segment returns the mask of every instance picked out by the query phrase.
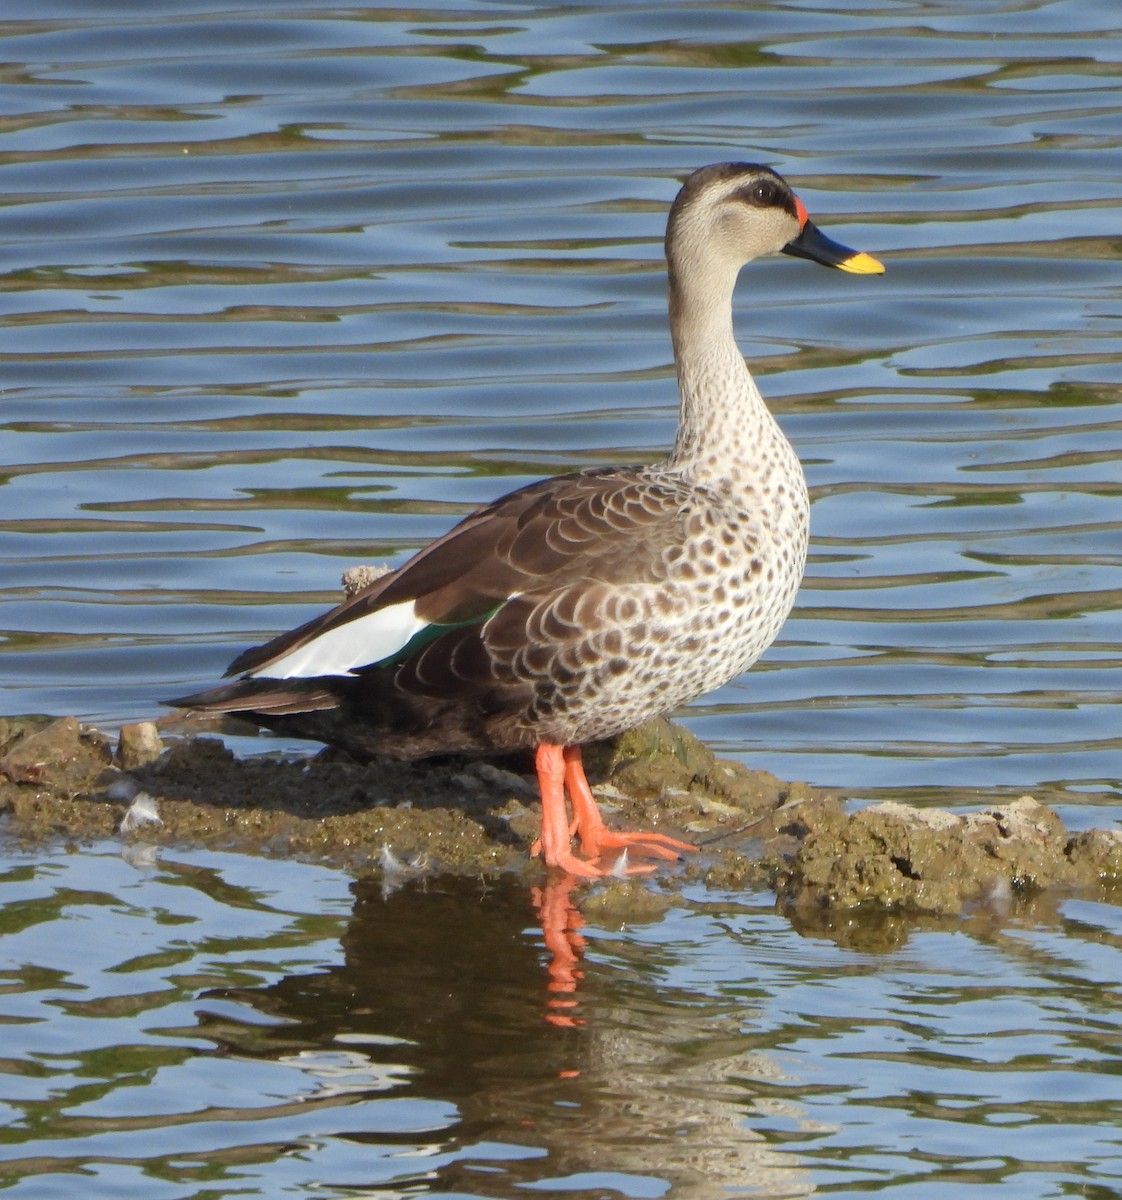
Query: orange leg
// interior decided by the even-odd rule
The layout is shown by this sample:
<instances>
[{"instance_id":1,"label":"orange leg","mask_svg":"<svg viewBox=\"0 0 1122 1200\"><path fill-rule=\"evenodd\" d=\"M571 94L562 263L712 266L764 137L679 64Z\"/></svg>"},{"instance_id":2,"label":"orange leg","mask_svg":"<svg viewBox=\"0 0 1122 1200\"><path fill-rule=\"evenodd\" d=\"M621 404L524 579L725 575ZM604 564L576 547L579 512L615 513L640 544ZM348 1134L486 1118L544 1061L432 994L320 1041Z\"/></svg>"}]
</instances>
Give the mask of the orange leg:
<instances>
[{"instance_id":1,"label":"orange leg","mask_svg":"<svg viewBox=\"0 0 1122 1200\"><path fill-rule=\"evenodd\" d=\"M541 836L533 852L540 851L546 866L559 868L571 874L588 878L599 877L607 873L593 864L576 858L570 848L570 832L564 789L566 769L562 747L552 744L542 744L537 748L535 760L542 801Z\"/></svg>"},{"instance_id":2,"label":"orange leg","mask_svg":"<svg viewBox=\"0 0 1122 1200\"><path fill-rule=\"evenodd\" d=\"M595 860L607 850L628 849L637 854L670 860L680 858L680 852L696 850L694 845L662 834L642 832L613 832L606 827L584 772L580 746L568 746L563 749L564 777L573 811L575 829L579 837L581 851Z\"/></svg>"},{"instance_id":3,"label":"orange leg","mask_svg":"<svg viewBox=\"0 0 1122 1200\"><path fill-rule=\"evenodd\" d=\"M606 828L585 776L579 747L562 747L552 743L538 746L535 759L542 800L541 836L532 849L531 854L541 854L546 865L586 878L596 878L610 873L610 869L597 865L597 861L605 851L630 849L641 855L672 860L678 858L680 852L696 849L692 845L661 834L632 832L614 833ZM580 860L572 852L569 840L574 832L579 836L581 851L589 857ZM627 867L626 874L646 873L654 868L650 866ZM570 826L565 797L566 785L573 811L573 820Z\"/></svg>"}]
</instances>

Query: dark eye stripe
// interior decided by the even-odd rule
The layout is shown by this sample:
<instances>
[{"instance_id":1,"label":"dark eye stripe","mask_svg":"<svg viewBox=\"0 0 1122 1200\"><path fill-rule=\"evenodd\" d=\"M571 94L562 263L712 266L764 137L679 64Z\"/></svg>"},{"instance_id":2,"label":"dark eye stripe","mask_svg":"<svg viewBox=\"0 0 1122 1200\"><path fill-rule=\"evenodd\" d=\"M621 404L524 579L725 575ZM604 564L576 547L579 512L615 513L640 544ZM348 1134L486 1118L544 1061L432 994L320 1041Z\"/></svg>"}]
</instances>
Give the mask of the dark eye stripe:
<instances>
[{"instance_id":1,"label":"dark eye stripe","mask_svg":"<svg viewBox=\"0 0 1122 1200\"><path fill-rule=\"evenodd\" d=\"M771 205L776 201L777 193L777 186L770 181L762 181L755 184L749 189L753 201L762 205Z\"/></svg>"},{"instance_id":2,"label":"dark eye stripe","mask_svg":"<svg viewBox=\"0 0 1122 1200\"><path fill-rule=\"evenodd\" d=\"M777 180L767 179L758 179L733 193L735 198L754 207L760 208L777 207L781 208L797 220L798 214L794 198L791 192Z\"/></svg>"}]
</instances>

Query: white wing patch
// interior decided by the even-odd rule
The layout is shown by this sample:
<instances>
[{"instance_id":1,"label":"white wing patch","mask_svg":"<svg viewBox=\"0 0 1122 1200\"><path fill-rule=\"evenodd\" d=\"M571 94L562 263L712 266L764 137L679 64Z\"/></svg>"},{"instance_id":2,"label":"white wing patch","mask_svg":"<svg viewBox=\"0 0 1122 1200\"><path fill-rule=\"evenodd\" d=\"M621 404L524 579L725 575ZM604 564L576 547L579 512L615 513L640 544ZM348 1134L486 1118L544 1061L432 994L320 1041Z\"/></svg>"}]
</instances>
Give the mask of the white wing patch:
<instances>
[{"instance_id":1,"label":"white wing patch","mask_svg":"<svg viewBox=\"0 0 1122 1200\"><path fill-rule=\"evenodd\" d=\"M383 608L329 630L277 660L250 673L253 677L282 678L350 675L355 669L378 662L401 650L415 634L430 624L416 615L414 601L410 600Z\"/></svg>"}]
</instances>

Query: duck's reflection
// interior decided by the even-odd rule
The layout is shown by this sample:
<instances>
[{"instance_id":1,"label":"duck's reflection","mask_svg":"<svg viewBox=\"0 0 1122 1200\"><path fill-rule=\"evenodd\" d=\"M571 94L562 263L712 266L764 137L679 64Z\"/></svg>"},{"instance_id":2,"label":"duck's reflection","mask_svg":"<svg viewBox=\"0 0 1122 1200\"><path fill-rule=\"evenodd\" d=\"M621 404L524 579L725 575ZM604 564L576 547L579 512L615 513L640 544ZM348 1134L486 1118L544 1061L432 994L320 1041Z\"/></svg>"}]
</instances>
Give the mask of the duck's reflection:
<instances>
[{"instance_id":1,"label":"duck's reflection","mask_svg":"<svg viewBox=\"0 0 1122 1200\"><path fill-rule=\"evenodd\" d=\"M636 943L630 968L601 960L584 965L582 921L573 900L575 881L561 876L529 897L523 884L506 880L492 886L446 879L411 885L386 896L376 882L357 882L354 914L343 939L344 962L324 971L289 976L264 988L222 992L282 1021L275 1026L217 1026L209 1031L228 1051L288 1061L302 1055L336 1104L342 1091L354 1100L342 1138L369 1145L386 1142L384 1129L361 1129L363 1098L436 1101L455 1106L455 1113L418 1146L415 1134L398 1143L401 1171L388 1190L396 1195L433 1191L505 1196L553 1187L571 1192L718 1197L749 1190L755 1195L805 1195L812 1190L794 1158L774 1151L748 1124L750 1094L744 1081L778 1076L773 1063L748 1049L736 1006L665 984ZM345 1181L349 1193L387 1195L387 1180ZM531 926L534 907L543 921L542 931Z\"/></svg>"},{"instance_id":2,"label":"duck's reflection","mask_svg":"<svg viewBox=\"0 0 1122 1200\"><path fill-rule=\"evenodd\" d=\"M584 1022L574 1013L578 1005L577 988L585 973L580 965L587 945L581 932L584 922L571 894L580 883L574 876L553 874L543 885L532 889L531 900L538 917L548 958L546 968L549 979L545 1019L555 1025L567 1028Z\"/></svg>"}]
</instances>

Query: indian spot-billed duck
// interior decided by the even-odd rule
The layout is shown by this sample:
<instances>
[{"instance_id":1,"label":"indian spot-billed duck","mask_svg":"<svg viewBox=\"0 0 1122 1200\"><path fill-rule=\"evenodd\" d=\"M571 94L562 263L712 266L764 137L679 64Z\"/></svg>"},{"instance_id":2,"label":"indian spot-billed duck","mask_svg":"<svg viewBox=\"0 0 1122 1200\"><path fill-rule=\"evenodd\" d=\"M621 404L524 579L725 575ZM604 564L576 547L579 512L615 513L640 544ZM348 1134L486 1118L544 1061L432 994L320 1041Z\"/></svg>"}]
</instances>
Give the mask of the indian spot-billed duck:
<instances>
[{"instance_id":1,"label":"indian spot-billed duck","mask_svg":"<svg viewBox=\"0 0 1122 1200\"><path fill-rule=\"evenodd\" d=\"M785 180L764 165L722 162L689 175L670 210L665 245L669 279L669 318L681 400L680 424L671 454L654 465L590 469L537 482L493 501L340 606L238 657L229 668L234 682L170 703L199 711L237 713L263 726L336 745L362 760L378 755L409 759L448 753L534 752L542 802L540 852L546 865L586 878L603 875L615 850L668 859L692 847L660 833L609 831L601 816L582 769L581 744L611 736L691 701L747 670L773 641L792 606L804 569L808 538L808 495L801 463L762 399L734 339L731 296L742 265L777 251L857 274L880 274L884 266L823 236Z\"/></svg>"}]
</instances>

